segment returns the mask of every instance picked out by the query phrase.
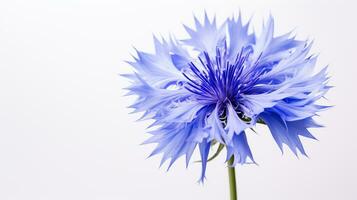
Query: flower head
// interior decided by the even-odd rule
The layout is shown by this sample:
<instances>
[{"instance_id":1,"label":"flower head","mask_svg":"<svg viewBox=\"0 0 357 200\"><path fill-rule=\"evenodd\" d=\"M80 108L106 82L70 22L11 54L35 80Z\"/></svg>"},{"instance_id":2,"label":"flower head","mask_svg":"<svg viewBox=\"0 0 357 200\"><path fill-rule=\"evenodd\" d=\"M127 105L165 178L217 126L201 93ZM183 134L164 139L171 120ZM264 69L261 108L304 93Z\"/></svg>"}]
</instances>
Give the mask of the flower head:
<instances>
[{"instance_id":1,"label":"flower head","mask_svg":"<svg viewBox=\"0 0 357 200\"><path fill-rule=\"evenodd\" d=\"M143 143L158 143L151 155L163 153L161 164L168 160L170 167L180 156L185 156L187 165L195 149L199 149L202 162L202 172L200 180L204 180L207 161L211 147L215 144L219 144L225 147L227 151L227 160L234 158L234 164L255 163L247 140L246 129L252 128L258 123L266 124L280 149L286 144L296 155L298 152L307 155L300 140L300 136L314 139L307 128L319 127L312 118L318 112L327 107L316 103L328 90L326 68L316 73L314 67L317 57L308 55L312 42L298 40L288 34L274 37L274 22L271 15L259 35L249 32L249 23L243 24L240 16L236 18L229 18L222 24L217 26L215 19L209 20L206 13L202 23L195 17L195 28L184 26L190 38L179 41L172 37L167 40L160 40L154 37L155 53L151 54L138 51L134 61L128 63L135 69L135 73L124 75L133 81L129 89L129 95L134 94L139 97L131 107L137 112L144 112L143 118L156 121L150 126L157 127L149 133L153 136Z\"/></svg>"}]
</instances>

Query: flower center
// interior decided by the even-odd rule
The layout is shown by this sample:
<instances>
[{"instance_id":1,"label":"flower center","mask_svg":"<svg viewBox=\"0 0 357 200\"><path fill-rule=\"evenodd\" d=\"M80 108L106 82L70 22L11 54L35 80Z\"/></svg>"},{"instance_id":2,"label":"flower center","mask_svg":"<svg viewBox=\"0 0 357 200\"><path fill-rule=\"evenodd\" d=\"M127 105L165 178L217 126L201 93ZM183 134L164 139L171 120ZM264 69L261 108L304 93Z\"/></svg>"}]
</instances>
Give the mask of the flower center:
<instances>
[{"instance_id":1,"label":"flower center","mask_svg":"<svg viewBox=\"0 0 357 200\"><path fill-rule=\"evenodd\" d=\"M197 95L199 100L209 101L213 103L224 103L225 101L229 101L233 104L237 104L237 100L240 94L250 86L247 83L247 65L249 65L248 59L251 53L242 51L233 59L229 59L226 49L222 51L217 47L215 58L212 59L207 52L203 52L201 56L198 57L198 61L189 63L189 66L183 74L188 80L185 86L186 89Z\"/></svg>"}]
</instances>

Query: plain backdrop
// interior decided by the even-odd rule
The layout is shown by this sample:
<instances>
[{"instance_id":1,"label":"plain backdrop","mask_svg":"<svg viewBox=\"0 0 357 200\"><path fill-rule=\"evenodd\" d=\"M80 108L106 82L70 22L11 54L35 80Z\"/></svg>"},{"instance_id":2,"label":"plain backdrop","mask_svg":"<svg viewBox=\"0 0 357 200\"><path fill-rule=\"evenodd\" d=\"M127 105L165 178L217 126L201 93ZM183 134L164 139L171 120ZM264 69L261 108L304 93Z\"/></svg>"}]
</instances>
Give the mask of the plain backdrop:
<instances>
[{"instance_id":1,"label":"plain backdrop","mask_svg":"<svg viewBox=\"0 0 357 200\"><path fill-rule=\"evenodd\" d=\"M179 160L170 171L166 173L166 166L159 169L160 157L146 158L154 147L138 145L148 137L145 128L150 122L134 122L140 115L129 115L128 105L133 102L134 97L124 97L122 88L128 85L128 81L117 75L131 70L123 60L130 60L134 46L142 50L153 51L152 34L167 36L169 32L185 38L182 23L193 25L193 13L202 18L205 9L211 17L216 14L219 22L241 11L245 20L253 16L252 24L258 32L270 13L274 16L277 36L293 29L299 38L315 40L312 53L319 54L318 69L329 64L330 84L336 86L327 94L325 103L336 106L315 119L327 127L311 130L320 141L303 140L309 156L296 158L289 150L283 156L268 131L263 127L257 127L258 134L249 133L248 138L259 166L249 165L236 167L240 200L272 199L277 200L334 200L338 199L357 200L357 168L356 97L357 7L355 1L339 0L324 1L298 0L289 1L267 0L262 1L254 0L193 0L89 0L7 1L1 0L0 5L0 200L7 200L130 200L153 199L157 200L208 199L216 200L228 199L227 174L223 156L208 164L206 185L197 184L201 165L193 163L186 169L183 160Z\"/></svg>"}]
</instances>

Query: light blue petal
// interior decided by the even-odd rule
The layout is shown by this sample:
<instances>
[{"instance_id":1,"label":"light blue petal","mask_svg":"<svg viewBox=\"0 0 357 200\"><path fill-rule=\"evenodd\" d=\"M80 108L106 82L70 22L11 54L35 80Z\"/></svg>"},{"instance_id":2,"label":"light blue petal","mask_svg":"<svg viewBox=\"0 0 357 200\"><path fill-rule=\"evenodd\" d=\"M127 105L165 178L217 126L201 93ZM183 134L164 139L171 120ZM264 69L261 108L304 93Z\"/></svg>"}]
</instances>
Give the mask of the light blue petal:
<instances>
[{"instance_id":1,"label":"light blue petal","mask_svg":"<svg viewBox=\"0 0 357 200\"><path fill-rule=\"evenodd\" d=\"M220 119L219 112L219 105L218 103L212 112L207 119L207 125L206 125L209 130L209 135L210 133L209 139L218 141L220 143L224 144L229 140L227 136L226 132L223 127L222 123Z\"/></svg>"},{"instance_id":2,"label":"light blue petal","mask_svg":"<svg viewBox=\"0 0 357 200\"><path fill-rule=\"evenodd\" d=\"M228 141L226 141L226 144L229 145L235 133L239 134L244 130L247 128L252 127L246 123L239 118L236 112L231 104L229 103L227 106L227 122L225 128L227 132L227 137Z\"/></svg>"},{"instance_id":3,"label":"light blue petal","mask_svg":"<svg viewBox=\"0 0 357 200\"><path fill-rule=\"evenodd\" d=\"M217 45L223 45L223 42L225 38L225 24L221 25L218 29L217 27L215 17L211 22L208 17L206 13L205 14L204 21L201 25L201 23L196 17L194 18L195 22L195 28L193 29L190 28L185 25L184 26L187 32L190 36L190 38L185 40L182 40L184 44L191 46L196 50L200 52L206 51L209 55L214 55Z\"/></svg>"},{"instance_id":4,"label":"light blue petal","mask_svg":"<svg viewBox=\"0 0 357 200\"><path fill-rule=\"evenodd\" d=\"M246 48L254 43L254 35L248 33L249 26L249 22L243 26L241 14L240 16L239 14L238 19L231 18L233 19L227 19L227 24L229 40L229 54L228 56L230 60L234 60L238 53L240 53L242 49Z\"/></svg>"}]
</instances>

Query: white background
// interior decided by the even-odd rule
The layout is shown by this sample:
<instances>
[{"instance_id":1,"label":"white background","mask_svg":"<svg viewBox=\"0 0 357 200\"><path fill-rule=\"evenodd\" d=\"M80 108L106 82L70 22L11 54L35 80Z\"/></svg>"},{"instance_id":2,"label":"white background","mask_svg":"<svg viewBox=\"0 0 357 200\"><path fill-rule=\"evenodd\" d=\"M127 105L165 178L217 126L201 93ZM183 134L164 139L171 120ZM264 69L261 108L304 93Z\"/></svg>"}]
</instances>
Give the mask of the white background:
<instances>
[{"instance_id":1,"label":"white background","mask_svg":"<svg viewBox=\"0 0 357 200\"><path fill-rule=\"evenodd\" d=\"M309 0L279 1L238 0L232 1L190 0L144 0L53 1L0 1L0 200L63 200L93 199L108 200L171 199L175 200L190 199L228 199L227 177L223 156L208 165L207 180L204 186L197 184L201 165L192 163L187 170L182 159L168 172L164 168L158 169L160 157L145 159L154 146L139 146L146 137L145 128L148 122L134 122L140 115L129 115L126 107L133 101L133 97L124 97L122 88L129 83L116 74L128 72L129 67L123 61L131 58L133 46L148 51L152 51L152 33L166 35L171 32L181 37L185 36L181 24L192 24L193 12L201 17L205 8L210 15L217 14L219 21L241 10L246 20L254 13L253 23L257 31L270 12L275 16L277 34L283 33L295 28L299 38L309 38L315 40L313 52L321 55L318 64L320 68L328 64L332 85L336 86L327 95L329 105L336 105L316 119L327 127L313 130L319 141L303 140L310 158L302 157L298 159L287 150L283 157L265 127L258 127L259 135L249 134L249 140L258 165L239 166L237 170L239 198L243 200L260 200L264 199L285 200L333 200L337 199L356 200L357 170L356 97L357 7L354 1L313 1Z\"/></svg>"}]
</instances>

